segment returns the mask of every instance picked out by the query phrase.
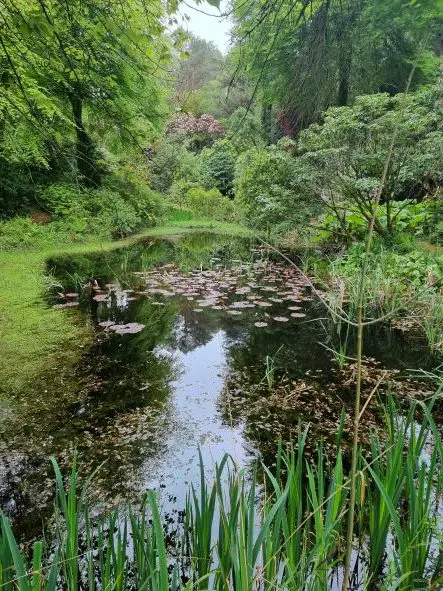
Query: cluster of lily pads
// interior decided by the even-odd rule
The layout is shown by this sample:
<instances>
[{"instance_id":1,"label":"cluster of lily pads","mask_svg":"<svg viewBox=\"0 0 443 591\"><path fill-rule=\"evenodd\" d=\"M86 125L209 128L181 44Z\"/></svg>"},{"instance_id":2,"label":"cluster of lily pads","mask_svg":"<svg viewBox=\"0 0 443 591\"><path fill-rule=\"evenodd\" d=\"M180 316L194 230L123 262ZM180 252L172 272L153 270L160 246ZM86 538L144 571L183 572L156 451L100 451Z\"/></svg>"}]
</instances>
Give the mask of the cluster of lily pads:
<instances>
[{"instance_id":1,"label":"cluster of lily pads","mask_svg":"<svg viewBox=\"0 0 443 591\"><path fill-rule=\"evenodd\" d=\"M309 281L297 272L294 267L278 262L266 260L258 260L250 264L238 262L236 266L225 267L220 264L209 270L198 269L183 273L176 264L157 266L148 271L133 272L140 281L135 288L122 290L114 283L109 283L102 287L95 280L93 285L88 285L92 292L94 301L111 307L113 301L124 308L131 300L146 296L156 305L163 305L166 298L179 296L194 304L193 311L198 314L207 309L223 311L232 316L240 316L246 309L254 309L261 314L253 324L259 328L267 327L270 322L285 323L292 319L300 319L306 316L302 309L301 303L311 299L309 289ZM119 334L133 334L143 330L144 324L133 322L118 325L114 320L108 319L98 323L101 328ZM63 303L56 304L54 308L64 308L78 305L78 294L70 293L60 294ZM281 315L281 306L286 306L287 315ZM273 312L278 305L280 313Z\"/></svg>"},{"instance_id":2,"label":"cluster of lily pads","mask_svg":"<svg viewBox=\"0 0 443 591\"><path fill-rule=\"evenodd\" d=\"M167 265L144 272L136 272L144 281L144 289L135 293L152 298L180 296L195 304L193 312L200 313L205 309L222 310L231 315L239 317L245 309L254 309L265 311L264 318L254 323L256 327L267 327L270 320L277 322L288 322L291 318L298 319L306 316L299 304L312 298L304 292L310 283L292 267L281 263L268 261L257 261L252 264L242 264L228 268L219 266L211 270L196 269L188 273L183 273L174 265ZM282 304L287 304L288 316L272 315L272 308Z\"/></svg>"}]
</instances>

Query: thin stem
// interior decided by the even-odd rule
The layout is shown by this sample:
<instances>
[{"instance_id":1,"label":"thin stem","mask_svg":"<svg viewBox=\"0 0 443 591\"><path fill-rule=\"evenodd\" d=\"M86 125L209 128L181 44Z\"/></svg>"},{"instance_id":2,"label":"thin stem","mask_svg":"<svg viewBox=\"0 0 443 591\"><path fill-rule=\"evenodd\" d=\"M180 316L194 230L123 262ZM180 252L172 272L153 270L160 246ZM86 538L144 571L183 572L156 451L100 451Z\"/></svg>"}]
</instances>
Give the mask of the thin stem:
<instances>
[{"instance_id":1,"label":"thin stem","mask_svg":"<svg viewBox=\"0 0 443 591\"><path fill-rule=\"evenodd\" d=\"M362 374L362 353L364 326L363 319L363 304L367 270L373 239L378 207L388 177L389 169L399 128L397 123L392 136L381 179L374 202L373 213L370 221L365 253L361 269L357 295L357 365L356 386L353 427L353 434L352 455L350 477L350 495L346 542L346 550L342 591L347 591L349 586L352 552L352 546L354 525L357 476L357 467L359 440L359 431L361 396ZM404 95L406 97L417 65L414 64L409 75Z\"/></svg>"}]
</instances>

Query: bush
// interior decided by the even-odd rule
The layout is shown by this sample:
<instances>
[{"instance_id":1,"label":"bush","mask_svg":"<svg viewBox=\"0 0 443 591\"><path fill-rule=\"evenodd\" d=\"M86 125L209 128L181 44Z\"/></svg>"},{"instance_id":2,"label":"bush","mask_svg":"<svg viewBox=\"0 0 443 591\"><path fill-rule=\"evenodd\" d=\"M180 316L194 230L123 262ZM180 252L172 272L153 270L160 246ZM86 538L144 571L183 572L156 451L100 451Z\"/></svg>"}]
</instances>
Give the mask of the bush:
<instances>
[{"instance_id":1,"label":"bush","mask_svg":"<svg viewBox=\"0 0 443 591\"><path fill-rule=\"evenodd\" d=\"M357 97L353 106L335 107L326 110L323 124L314 124L299 134L297 148L306 170L310 170L311 189L337 219L342 232L346 234L348 214L359 216L367 225L374 214L375 202L391 142L395 134L395 144L386 180L382 189L380 202L393 206L375 212L375 230L379 235L393 234L401 217L395 214L396 201L402 202L406 199L421 199L434 190L442 180L443 144L441 129L443 120L439 94L435 88L405 95L400 94L393 97L383 94Z\"/></svg>"},{"instance_id":2,"label":"bush","mask_svg":"<svg viewBox=\"0 0 443 591\"><path fill-rule=\"evenodd\" d=\"M378 273L387 278L395 280L398 288L412 286L418 289L424 285L436 286L440 285L443 278L443 255L435 254L415 249L408 252L399 252L385 249L380 245L370 255L369 267L374 275ZM351 247L346 255L336 261L335 265L339 274L347 279L355 276L365 255L365 247L363 243L357 243Z\"/></svg>"},{"instance_id":3,"label":"bush","mask_svg":"<svg viewBox=\"0 0 443 591\"><path fill-rule=\"evenodd\" d=\"M254 148L242 154L238 159L235 171L235 194L241 208L252 225L261 228L272 226L277 226L288 229L297 224L304 223L319 212L319 202L311 199L305 189L305 172L291 153L292 142L285 141L273 146L263 149Z\"/></svg>"},{"instance_id":4,"label":"bush","mask_svg":"<svg viewBox=\"0 0 443 591\"><path fill-rule=\"evenodd\" d=\"M202 175L205 185L209 188L216 187L224 196L232 196L233 192L233 184L234 180L235 166L237 155L235 150L230 142L226 140L219 140L213 144L212 148L205 149L201 154L201 159Z\"/></svg>"},{"instance_id":5,"label":"bush","mask_svg":"<svg viewBox=\"0 0 443 591\"><path fill-rule=\"evenodd\" d=\"M235 205L232 200L222 194L218 189L214 188L208 190L204 188L193 185L185 181L180 181L175 184L171 190L171 202L179 207L183 210L188 210L200 217L210 218L221 221L233 221L236 217Z\"/></svg>"},{"instance_id":6,"label":"bush","mask_svg":"<svg viewBox=\"0 0 443 591\"><path fill-rule=\"evenodd\" d=\"M192 114L184 113L179 113L172 119L167 128L168 135L178 138L186 139L188 148L194 152L200 152L203 148L211 146L215 140L224 135L224 128L212 115L206 114L202 114L199 118Z\"/></svg>"},{"instance_id":7,"label":"bush","mask_svg":"<svg viewBox=\"0 0 443 591\"><path fill-rule=\"evenodd\" d=\"M161 214L162 210L161 197L148 188L133 184L127 187L127 193L121 193L108 187L97 189L83 189L77 186L66 184L54 184L39 189L37 200L40 207L50 214L53 221L44 225L35 224L30 218L16 217L9 221L0 223L0 246L5 249L51 245L59 245L83 240L87 237L101 238L106 239L123 237L143 227L152 226Z\"/></svg>"},{"instance_id":8,"label":"bush","mask_svg":"<svg viewBox=\"0 0 443 591\"><path fill-rule=\"evenodd\" d=\"M150 176L150 185L153 190L165 193L170 189L175 180L180 178L193 179L199 177L199 170L200 168L198 156L187 150L187 141L176 136L172 136L165 139L150 150L148 154L148 168Z\"/></svg>"},{"instance_id":9,"label":"bush","mask_svg":"<svg viewBox=\"0 0 443 591\"><path fill-rule=\"evenodd\" d=\"M410 200L397 202L393 202L391 206L391 214L395 222L395 235L388 237L396 239L401 232L416 236L425 236L437 241L443 234L443 200L432 199L417 203ZM320 241L333 242L351 242L355 240L362 240L367 232L368 222L359 212L343 212L340 219L333 213L326 213L319 220L319 232L317 236ZM386 225L386 204L377 206L377 218L382 225Z\"/></svg>"}]
</instances>

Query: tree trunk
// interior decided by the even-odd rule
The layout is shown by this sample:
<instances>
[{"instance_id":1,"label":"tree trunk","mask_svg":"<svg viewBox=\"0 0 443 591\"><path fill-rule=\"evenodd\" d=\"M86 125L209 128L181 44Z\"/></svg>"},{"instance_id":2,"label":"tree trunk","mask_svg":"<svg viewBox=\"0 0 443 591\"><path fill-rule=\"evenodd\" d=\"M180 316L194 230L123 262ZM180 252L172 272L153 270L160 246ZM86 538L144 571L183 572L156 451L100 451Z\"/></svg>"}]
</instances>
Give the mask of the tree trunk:
<instances>
[{"instance_id":1,"label":"tree trunk","mask_svg":"<svg viewBox=\"0 0 443 591\"><path fill-rule=\"evenodd\" d=\"M351 59L351 52L350 48L344 50L341 57L339 69L339 83L337 99L337 106L345 106L348 104L349 94L350 81Z\"/></svg>"},{"instance_id":2,"label":"tree trunk","mask_svg":"<svg viewBox=\"0 0 443 591\"><path fill-rule=\"evenodd\" d=\"M84 184L89 187L97 187L101 185L101 176L96 163L96 154L95 147L93 142L85 130L82 117L83 99L76 95L70 95L70 99L76 131L76 151L77 169L81 177Z\"/></svg>"},{"instance_id":3,"label":"tree trunk","mask_svg":"<svg viewBox=\"0 0 443 591\"><path fill-rule=\"evenodd\" d=\"M272 144L272 105L264 104L262 110L262 127L266 142L267 145Z\"/></svg>"}]
</instances>

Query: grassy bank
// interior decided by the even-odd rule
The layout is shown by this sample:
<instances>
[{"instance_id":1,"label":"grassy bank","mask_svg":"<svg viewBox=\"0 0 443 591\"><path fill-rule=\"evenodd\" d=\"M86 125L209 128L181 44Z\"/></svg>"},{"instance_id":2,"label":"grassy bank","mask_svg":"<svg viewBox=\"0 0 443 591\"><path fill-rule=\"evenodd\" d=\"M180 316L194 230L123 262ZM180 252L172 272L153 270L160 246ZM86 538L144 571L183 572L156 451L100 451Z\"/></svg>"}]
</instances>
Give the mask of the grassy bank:
<instances>
[{"instance_id":1,"label":"grassy bank","mask_svg":"<svg viewBox=\"0 0 443 591\"><path fill-rule=\"evenodd\" d=\"M101 251L108 251L131 244L143 237L158 237L174 235L182 235L200 230L207 230L213 233L239 235L246 235L247 231L241 226L206 220L194 220L183 222L171 222L166 225L152 228L124 240L116 241L90 241L69 246L40 248L37 243L33 249L29 249L0 252L0 275L2 279L2 288L0 292L0 315L2 351L0 358L0 379L1 387L6 394L18 394L27 388L36 384L36 380L48 371L53 372L63 385L63 375L79 358L83 346L90 342L91 331L77 313L70 310L60 310L56 313L44 303L44 295L50 278L46 275L45 261L52 256L62 254L77 254Z\"/></svg>"}]
</instances>

